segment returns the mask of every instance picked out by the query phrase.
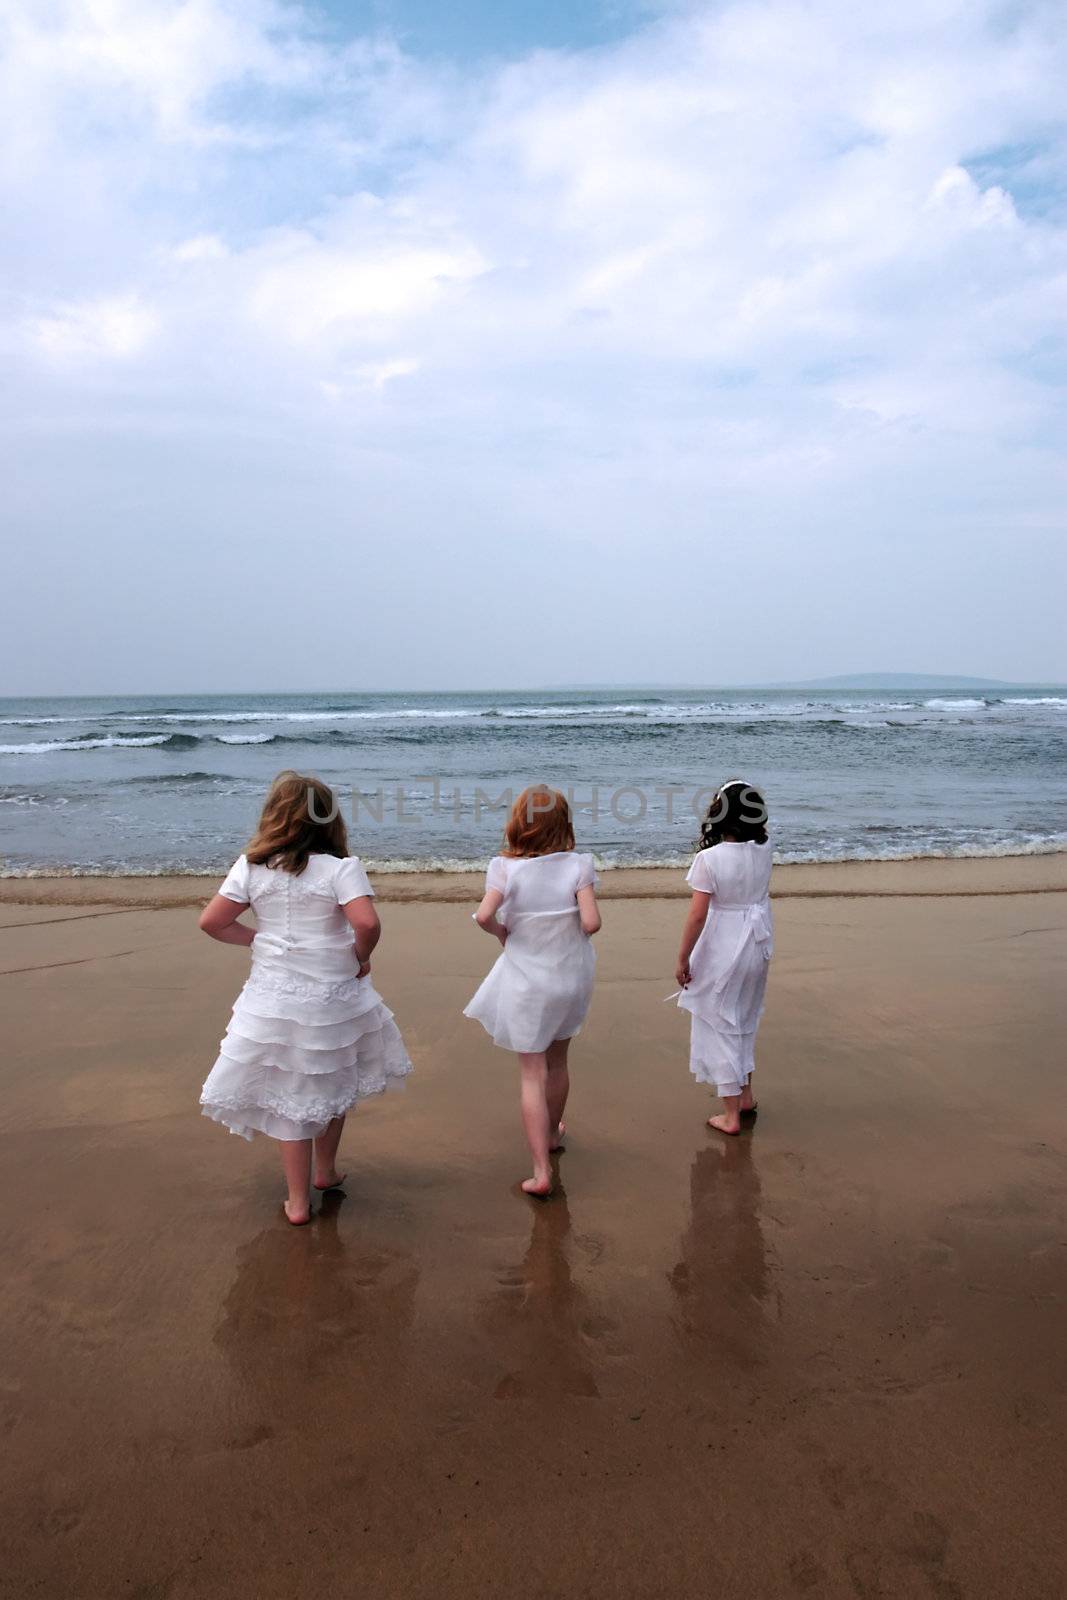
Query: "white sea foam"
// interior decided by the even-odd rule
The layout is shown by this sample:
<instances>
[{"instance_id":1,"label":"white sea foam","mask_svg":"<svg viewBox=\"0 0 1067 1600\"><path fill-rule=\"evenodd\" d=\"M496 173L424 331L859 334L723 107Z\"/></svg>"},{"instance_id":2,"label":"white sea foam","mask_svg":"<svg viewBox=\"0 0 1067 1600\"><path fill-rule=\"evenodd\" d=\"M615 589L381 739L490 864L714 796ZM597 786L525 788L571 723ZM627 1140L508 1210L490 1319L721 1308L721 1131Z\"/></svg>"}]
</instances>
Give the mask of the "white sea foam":
<instances>
[{"instance_id":1,"label":"white sea foam","mask_svg":"<svg viewBox=\"0 0 1067 1600\"><path fill-rule=\"evenodd\" d=\"M857 699L847 696L779 699L772 696L669 702L643 701L499 704L486 695L481 703L450 707L420 705L321 709L244 709L140 711L85 710L74 716L35 716L23 714L0 719L0 726L18 727L147 725L152 726L231 726L270 724L278 728L303 725L323 727L348 723L462 723L585 722L603 724L617 718L658 724L792 720L813 722L829 719L855 719L886 712L911 713L921 722L924 712L934 712L940 724L947 713L1002 709L1008 715L1026 715L1026 711L1067 707L1067 697L1056 695L1017 695L994 699L947 695L925 698ZM23 753L20 748L0 746L0 753Z\"/></svg>"},{"instance_id":2,"label":"white sea foam","mask_svg":"<svg viewBox=\"0 0 1067 1600\"><path fill-rule=\"evenodd\" d=\"M65 741L49 741L20 744L0 745L0 754L38 755L66 751L77 751L114 748L142 748L165 744L171 736L164 734L138 736L108 736L95 739L80 739Z\"/></svg>"},{"instance_id":3,"label":"white sea foam","mask_svg":"<svg viewBox=\"0 0 1067 1600\"><path fill-rule=\"evenodd\" d=\"M912 860L1001 859L1067 853L1067 833L1021 841L1005 840L986 845L963 844L949 849L919 846L870 850L845 846L821 851L776 851L773 858L778 865L818 865L840 863L889 863ZM149 866L122 862L70 866L51 864L0 867L0 878L81 877L88 878L114 876L145 878L223 875L229 863L220 861L195 863L182 862ZM429 875L452 873L484 873L488 852L478 856L390 857L363 857L364 864L370 874ZM683 870L691 861L691 852L649 857L593 853L597 869L603 873L648 868Z\"/></svg>"},{"instance_id":4,"label":"white sea foam","mask_svg":"<svg viewBox=\"0 0 1067 1600\"><path fill-rule=\"evenodd\" d=\"M202 724L219 723L229 725L250 723L329 722L352 720L384 720L396 718L461 719L482 715L480 709L464 709L443 710L427 708L400 708L388 710L278 711L156 712L148 708L138 713L104 711L68 717L36 717L0 718L0 725L33 727L54 724L119 723Z\"/></svg>"},{"instance_id":5,"label":"white sea foam","mask_svg":"<svg viewBox=\"0 0 1067 1600\"><path fill-rule=\"evenodd\" d=\"M1027 840L1004 840L982 845L965 842L946 848L942 845L923 848L920 844L869 850L845 845L836 851L819 850L774 852L774 861L783 864L827 864L835 862L891 862L913 860L991 859L1053 855L1067 852L1067 834L1058 834Z\"/></svg>"},{"instance_id":6,"label":"white sea foam","mask_svg":"<svg viewBox=\"0 0 1067 1600\"><path fill-rule=\"evenodd\" d=\"M975 709L983 708L986 703L984 699L962 698L934 698L923 701L924 706L929 709L942 710Z\"/></svg>"},{"instance_id":7,"label":"white sea foam","mask_svg":"<svg viewBox=\"0 0 1067 1600\"><path fill-rule=\"evenodd\" d=\"M98 720L175 723L212 723L235 724L266 722L275 723L302 723L419 718L454 720L480 715L480 711L468 709L398 708L387 710L245 711L221 712L155 713L150 710L135 715L130 713L114 714Z\"/></svg>"},{"instance_id":8,"label":"white sea foam","mask_svg":"<svg viewBox=\"0 0 1067 1600\"><path fill-rule=\"evenodd\" d=\"M9 805L32 808L42 806L55 807L68 805L68 796L47 796L34 793L22 793L12 795L0 796L0 805Z\"/></svg>"}]
</instances>

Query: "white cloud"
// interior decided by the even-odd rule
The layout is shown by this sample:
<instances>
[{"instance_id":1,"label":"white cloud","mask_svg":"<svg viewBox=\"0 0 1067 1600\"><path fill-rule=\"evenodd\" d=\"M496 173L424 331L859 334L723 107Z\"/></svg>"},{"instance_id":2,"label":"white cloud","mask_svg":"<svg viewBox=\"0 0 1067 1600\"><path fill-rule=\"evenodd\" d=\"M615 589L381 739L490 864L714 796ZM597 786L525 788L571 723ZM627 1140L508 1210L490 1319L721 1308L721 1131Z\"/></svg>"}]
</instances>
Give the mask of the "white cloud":
<instances>
[{"instance_id":1,"label":"white cloud","mask_svg":"<svg viewBox=\"0 0 1067 1600\"><path fill-rule=\"evenodd\" d=\"M171 442L175 464L202 430L220 451L204 480L239 490L292 448L339 514L350 502L352 472L393 531L424 524L411 484L455 513L473 564L489 568L488 531L504 524L564 541L594 582L604 550L686 549L715 528L808 529L826 566L871 531L901 522L933 551L961 525L1009 519L1016 499L1027 527L1053 525L1063 493L1067 147L1061 108L1067 20L1036 1L1007 15L991 0L905 0L887 11L842 0L731 0L672 11L617 46L586 53L544 52L491 69L414 62L382 37L330 42L308 8L252 0L9 0L0 76L0 202L8 219L2 257L11 415L41 428L120 428L132 455L140 426ZM111 418L97 378L121 368L122 403Z\"/></svg>"},{"instance_id":2,"label":"white cloud","mask_svg":"<svg viewBox=\"0 0 1067 1600\"><path fill-rule=\"evenodd\" d=\"M928 207L950 213L964 225L970 227L983 227L992 226L1013 227L1018 224L1018 218L1010 195L997 185L982 190L967 171L959 166L953 166L942 173L933 186L928 203Z\"/></svg>"},{"instance_id":3,"label":"white cloud","mask_svg":"<svg viewBox=\"0 0 1067 1600\"><path fill-rule=\"evenodd\" d=\"M321 60L293 24L294 12L269 0L247 0L246 4L232 5L216 0L36 0L11 0L9 34L18 67L56 112L65 104L84 104L88 97L122 96L115 109L122 114L147 113L156 137L201 139L232 134L223 121L203 120L206 103L214 92L249 80L276 88L308 86Z\"/></svg>"},{"instance_id":4,"label":"white cloud","mask_svg":"<svg viewBox=\"0 0 1067 1600\"><path fill-rule=\"evenodd\" d=\"M381 392L389 382L397 378L412 375L419 369L419 362L411 357L396 357L381 362L365 364L357 369L358 376L368 382L376 391Z\"/></svg>"},{"instance_id":5,"label":"white cloud","mask_svg":"<svg viewBox=\"0 0 1067 1600\"><path fill-rule=\"evenodd\" d=\"M386 337L393 327L429 310L452 289L465 284L485 270L483 258L470 246L455 249L409 246L400 243L368 249L356 242L349 248L332 247L309 235L288 238L258 254L250 264L249 312L268 338L282 338L299 344L337 335L350 326L374 342Z\"/></svg>"},{"instance_id":6,"label":"white cloud","mask_svg":"<svg viewBox=\"0 0 1067 1600\"><path fill-rule=\"evenodd\" d=\"M157 330L158 320L154 312L133 296L97 299L55 307L49 313L29 320L26 326L31 339L47 358L99 358L106 361L131 359L144 352Z\"/></svg>"},{"instance_id":7,"label":"white cloud","mask_svg":"<svg viewBox=\"0 0 1067 1600\"><path fill-rule=\"evenodd\" d=\"M224 260L230 254L225 244L216 234L201 234L186 240L175 246L171 253L174 260L183 263L192 263Z\"/></svg>"}]
</instances>

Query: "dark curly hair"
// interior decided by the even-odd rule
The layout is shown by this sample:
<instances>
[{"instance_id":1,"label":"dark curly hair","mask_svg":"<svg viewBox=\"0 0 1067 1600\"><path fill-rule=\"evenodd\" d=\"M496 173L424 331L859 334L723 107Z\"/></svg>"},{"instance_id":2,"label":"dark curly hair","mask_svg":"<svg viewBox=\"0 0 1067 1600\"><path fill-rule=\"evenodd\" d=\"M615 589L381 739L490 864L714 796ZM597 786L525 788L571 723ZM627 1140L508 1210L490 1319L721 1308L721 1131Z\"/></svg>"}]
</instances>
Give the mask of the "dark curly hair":
<instances>
[{"instance_id":1,"label":"dark curly hair","mask_svg":"<svg viewBox=\"0 0 1067 1600\"><path fill-rule=\"evenodd\" d=\"M731 841L765 843L768 837L766 825L768 813L764 798L754 787L743 780L733 779L720 786L713 797L701 826L700 849L708 848L718 844L728 837Z\"/></svg>"}]
</instances>

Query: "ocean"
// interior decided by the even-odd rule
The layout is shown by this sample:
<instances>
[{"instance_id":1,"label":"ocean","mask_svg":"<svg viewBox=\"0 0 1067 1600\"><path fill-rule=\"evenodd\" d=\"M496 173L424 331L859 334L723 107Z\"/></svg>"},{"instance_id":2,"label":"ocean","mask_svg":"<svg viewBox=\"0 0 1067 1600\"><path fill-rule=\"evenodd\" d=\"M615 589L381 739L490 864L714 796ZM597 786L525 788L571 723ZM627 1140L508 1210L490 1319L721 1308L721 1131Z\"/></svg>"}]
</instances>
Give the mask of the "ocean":
<instances>
[{"instance_id":1,"label":"ocean","mask_svg":"<svg viewBox=\"0 0 1067 1600\"><path fill-rule=\"evenodd\" d=\"M315 772L336 788L355 852L380 871L455 870L482 866L499 844L506 800L530 781L542 778L572 795L579 845L594 852L603 867L682 864L691 854L709 789L729 777L745 777L765 793L778 860L802 862L1043 853L1067 849L1067 689L1032 687L982 695L954 691L624 690L558 692L166 696L0 700L0 874L221 872L244 847L272 775L285 766Z\"/></svg>"}]
</instances>

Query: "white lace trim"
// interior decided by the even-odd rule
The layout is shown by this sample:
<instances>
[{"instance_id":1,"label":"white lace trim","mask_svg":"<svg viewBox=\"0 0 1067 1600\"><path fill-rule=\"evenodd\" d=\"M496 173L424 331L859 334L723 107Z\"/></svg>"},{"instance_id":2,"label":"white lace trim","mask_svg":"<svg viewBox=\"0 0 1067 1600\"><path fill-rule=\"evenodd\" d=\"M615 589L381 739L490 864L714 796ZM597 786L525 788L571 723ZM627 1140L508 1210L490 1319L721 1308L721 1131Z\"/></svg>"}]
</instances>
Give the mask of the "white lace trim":
<instances>
[{"instance_id":1,"label":"white lace trim","mask_svg":"<svg viewBox=\"0 0 1067 1600\"><path fill-rule=\"evenodd\" d=\"M229 1111L237 1118L239 1114L260 1111L298 1123L323 1124L340 1115L359 1100L384 1092L392 1082L399 1082L406 1074L382 1074L378 1077L351 1085L343 1092L298 1100L281 1094L259 1093L253 1101L240 1095L214 1096L209 1100L202 1099L201 1105L214 1111Z\"/></svg>"},{"instance_id":2,"label":"white lace trim","mask_svg":"<svg viewBox=\"0 0 1067 1600\"><path fill-rule=\"evenodd\" d=\"M325 1004L335 1001L363 1001L365 990L361 991L360 986L365 980L351 977L333 982L326 982L262 967L254 967L241 994L271 1000L284 997Z\"/></svg>"},{"instance_id":3,"label":"white lace trim","mask_svg":"<svg viewBox=\"0 0 1067 1600\"><path fill-rule=\"evenodd\" d=\"M204 1085L200 1101L205 1114L245 1137L251 1137L249 1129L281 1138L310 1138L360 1100L380 1093L402 1081L413 1070L398 1029L389 1017L376 1032L364 1036L358 1058L331 1073L307 1074L265 1064L247 1065L222 1054Z\"/></svg>"},{"instance_id":4,"label":"white lace trim","mask_svg":"<svg viewBox=\"0 0 1067 1600\"><path fill-rule=\"evenodd\" d=\"M337 900L334 871L323 875L320 867L316 875L312 876L313 869L308 865L301 874L283 873L267 868L261 864L249 864L248 870L250 887L254 884L255 899L259 901L284 896L293 899L324 899L336 906ZM340 857L335 864L340 865Z\"/></svg>"}]
</instances>

